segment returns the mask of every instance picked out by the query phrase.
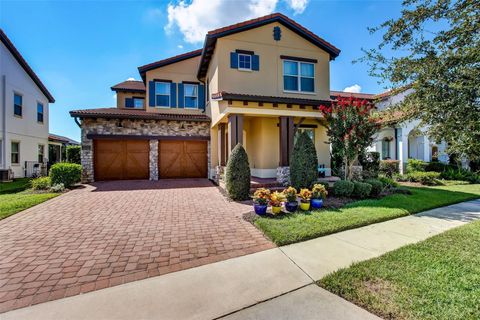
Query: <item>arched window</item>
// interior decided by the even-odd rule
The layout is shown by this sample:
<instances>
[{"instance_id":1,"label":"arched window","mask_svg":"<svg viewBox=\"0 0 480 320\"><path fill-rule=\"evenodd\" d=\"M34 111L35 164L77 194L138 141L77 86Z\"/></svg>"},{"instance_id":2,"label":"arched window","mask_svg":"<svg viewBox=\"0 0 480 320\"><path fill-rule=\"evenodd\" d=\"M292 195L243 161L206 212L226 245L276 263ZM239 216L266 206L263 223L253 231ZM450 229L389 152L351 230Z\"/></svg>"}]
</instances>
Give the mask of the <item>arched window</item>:
<instances>
[{"instance_id":1,"label":"arched window","mask_svg":"<svg viewBox=\"0 0 480 320\"><path fill-rule=\"evenodd\" d=\"M382 159L391 159L390 149L391 140L387 138L384 138L382 141Z\"/></svg>"}]
</instances>

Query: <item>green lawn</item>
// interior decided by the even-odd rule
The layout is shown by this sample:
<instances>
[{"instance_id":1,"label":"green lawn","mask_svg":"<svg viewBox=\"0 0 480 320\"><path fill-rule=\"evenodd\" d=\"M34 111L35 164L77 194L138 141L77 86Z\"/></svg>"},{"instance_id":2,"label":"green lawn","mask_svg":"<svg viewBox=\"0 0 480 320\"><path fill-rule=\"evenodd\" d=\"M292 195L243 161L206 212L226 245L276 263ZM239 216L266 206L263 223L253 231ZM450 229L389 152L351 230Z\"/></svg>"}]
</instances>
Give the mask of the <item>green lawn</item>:
<instances>
[{"instance_id":1,"label":"green lawn","mask_svg":"<svg viewBox=\"0 0 480 320\"><path fill-rule=\"evenodd\" d=\"M9 194L0 194L0 220L5 218L18 212L26 209L36 205L59 195L58 193L33 193L29 191L19 192L21 193Z\"/></svg>"},{"instance_id":2,"label":"green lawn","mask_svg":"<svg viewBox=\"0 0 480 320\"><path fill-rule=\"evenodd\" d=\"M480 184L474 185L461 185L421 188L409 188L413 195L395 194L376 200L367 200L351 203L338 210L321 210L309 213L295 213L276 218L261 217L255 220L255 225L260 229L273 241L278 245L284 245L363 226L419 212L438 207L473 199L480 198Z\"/></svg>"},{"instance_id":3,"label":"green lawn","mask_svg":"<svg viewBox=\"0 0 480 320\"><path fill-rule=\"evenodd\" d=\"M467 225L456 228L416 244L407 246L370 260L355 264L349 268L340 270L320 280L318 284L323 287L386 319L480 319L480 220Z\"/></svg>"},{"instance_id":4,"label":"green lawn","mask_svg":"<svg viewBox=\"0 0 480 320\"><path fill-rule=\"evenodd\" d=\"M18 179L14 179L14 181L12 182L4 182L0 183L0 194L4 194L13 193L19 192L29 188L31 179L29 178L20 178Z\"/></svg>"}]
</instances>

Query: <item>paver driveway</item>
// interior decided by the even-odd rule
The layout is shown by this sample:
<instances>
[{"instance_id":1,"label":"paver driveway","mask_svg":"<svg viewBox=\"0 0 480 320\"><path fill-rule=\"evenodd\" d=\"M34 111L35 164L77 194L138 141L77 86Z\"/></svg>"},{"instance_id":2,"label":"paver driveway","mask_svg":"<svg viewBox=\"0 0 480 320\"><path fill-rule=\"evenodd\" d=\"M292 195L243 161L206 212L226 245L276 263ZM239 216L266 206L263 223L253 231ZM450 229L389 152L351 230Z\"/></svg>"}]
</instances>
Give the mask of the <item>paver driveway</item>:
<instances>
[{"instance_id":1,"label":"paver driveway","mask_svg":"<svg viewBox=\"0 0 480 320\"><path fill-rule=\"evenodd\" d=\"M0 312L120 284L267 249L274 246L255 228L241 218L241 214L250 210L250 206L232 202L225 199L215 186L205 179L180 180L104 182L78 189L0 221Z\"/></svg>"}]
</instances>

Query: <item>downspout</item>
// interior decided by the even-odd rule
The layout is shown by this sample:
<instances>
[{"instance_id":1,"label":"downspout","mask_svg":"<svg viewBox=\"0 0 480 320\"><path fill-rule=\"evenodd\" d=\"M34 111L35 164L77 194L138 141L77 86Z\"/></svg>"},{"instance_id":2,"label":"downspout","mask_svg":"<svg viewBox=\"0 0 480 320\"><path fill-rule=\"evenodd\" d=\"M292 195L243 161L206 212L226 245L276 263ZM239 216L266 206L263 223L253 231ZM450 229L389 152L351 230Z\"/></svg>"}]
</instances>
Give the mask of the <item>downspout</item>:
<instances>
[{"instance_id":1,"label":"downspout","mask_svg":"<svg viewBox=\"0 0 480 320\"><path fill-rule=\"evenodd\" d=\"M2 145L0 146L2 149L2 163L3 169L7 169L6 162L6 138L7 140L6 132L7 134L6 125L6 75L2 75L2 128Z\"/></svg>"},{"instance_id":2,"label":"downspout","mask_svg":"<svg viewBox=\"0 0 480 320\"><path fill-rule=\"evenodd\" d=\"M398 128L394 128L395 142L395 159L398 160Z\"/></svg>"}]
</instances>

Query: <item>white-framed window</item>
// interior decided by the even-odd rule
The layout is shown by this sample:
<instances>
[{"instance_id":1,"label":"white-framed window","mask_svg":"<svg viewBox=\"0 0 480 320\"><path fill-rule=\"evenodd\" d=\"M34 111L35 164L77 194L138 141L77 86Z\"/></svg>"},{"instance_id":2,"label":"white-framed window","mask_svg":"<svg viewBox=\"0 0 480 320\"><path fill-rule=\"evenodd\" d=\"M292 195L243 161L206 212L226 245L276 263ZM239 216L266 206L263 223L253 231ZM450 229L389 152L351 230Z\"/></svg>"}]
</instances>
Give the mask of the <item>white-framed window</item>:
<instances>
[{"instance_id":1,"label":"white-framed window","mask_svg":"<svg viewBox=\"0 0 480 320\"><path fill-rule=\"evenodd\" d=\"M44 105L42 103L38 102L37 103L37 122L43 124L44 122Z\"/></svg>"},{"instance_id":2,"label":"white-framed window","mask_svg":"<svg viewBox=\"0 0 480 320\"><path fill-rule=\"evenodd\" d=\"M38 161L39 163L43 163L44 162L45 154L45 146L42 144L38 144Z\"/></svg>"},{"instance_id":3,"label":"white-framed window","mask_svg":"<svg viewBox=\"0 0 480 320\"><path fill-rule=\"evenodd\" d=\"M283 67L284 91L289 92L314 93L315 89L314 80L315 68L313 63L303 62L288 60L283 60Z\"/></svg>"},{"instance_id":4,"label":"white-framed window","mask_svg":"<svg viewBox=\"0 0 480 320\"><path fill-rule=\"evenodd\" d=\"M252 56L247 54L238 54L238 69L240 70L244 70L251 71L252 69Z\"/></svg>"},{"instance_id":5,"label":"white-framed window","mask_svg":"<svg viewBox=\"0 0 480 320\"><path fill-rule=\"evenodd\" d=\"M171 104L170 103L170 89L171 83L167 82L155 82L155 97L156 101L155 105L158 107L165 107L169 108Z\"/></svg>"},{"instance_id":6,"label":"white-framed window","mask_svg":"<svg viewBox=\"0 0 480 320\"><path fill-rule=\"evenodd\" d=\"M184 84L184 102L185 108L198 108L198 85L196 84Z\"/></svg>"},{"instance_id":7,"label":"white-framed window","mask_svg":"<svg viewBox=\"0 0 480 320\"><path fill-rule=\"evenodd\" d=\"M19 93L14 93L14 115L18 117L22 117L23 109L23 99L22 95L18 94Z\"/></svg>"},{"instance_id":8,"label":"white-framed window","mask_svg":"<svg viewBox=\"0 0 480 320\"><path fill-rule=\"evenodd\" d=\"M12 141L11 144L11 164L19 164L20 162L20 142L14 141Z\"/></svg>"},{"instance_id":9,"label":"white-framed window","mask_svg":"<svg viewBox=\"0 0 480 320\"><path fill-rule=\"evenodd\" d=\"M390 145L391 141L387 139L383 139L382 142L382 159L389 159L391 158L390 151Z\"/></svg>"},{"instance_id":10,"label":"white-framed window","mask_svg":"<svg viewBox=\"0 0 480 320\"><path fill-rule=\"evenodd\" d=\"M133 98L133 108L139 109L143 109L144 107L144 98Z\"/></svg>"}]
</instances>

